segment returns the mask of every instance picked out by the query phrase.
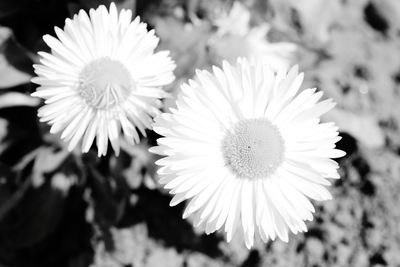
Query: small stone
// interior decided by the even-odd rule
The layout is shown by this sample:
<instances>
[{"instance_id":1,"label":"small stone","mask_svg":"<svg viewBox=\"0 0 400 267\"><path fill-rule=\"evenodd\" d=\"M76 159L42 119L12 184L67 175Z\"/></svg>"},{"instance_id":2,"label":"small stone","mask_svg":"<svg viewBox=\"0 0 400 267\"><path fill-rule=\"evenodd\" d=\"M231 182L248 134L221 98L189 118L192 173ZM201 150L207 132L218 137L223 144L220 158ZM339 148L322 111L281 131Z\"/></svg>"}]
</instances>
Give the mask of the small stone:
<instances>
[{"instance_id":1,"label":"small stone","mask_svg":"<svg viewBox=\"0 0 400 267\"><path fill-rule=\"evenodd\" d=\"M217 260L210 258L203 254L199 253L191 253L186 260L187 267L220 267L224 265L223 263Z\"/></svg>"},{"instance_id":2,"label":"small stone","mask_svg":"<svg viewBox=\"0 0 400 267\"><path fill-rule=\"evenodd\" d=\"M183 264L183 256L177 253L175 249L171 248L167 249L162 247L157 247L152 250L151 251L146 260L146 264L142 266L151 267L157 267L161 265L161 266L166 267L171 267L182 266Z\"/></svg>"},{"instance_id":3,"label":"small stone","mask_svg":"<svg viewBox=\"0 0 400 267\"><path fill-rule=\"evenodd\" d=\"M384 135L382 130L379 126L377 119L371 114L358 114L343 110L336 109L329 112L325 117L327 120L336 122L336 123L342 132L346 132L350 134L356 138L360 143L369 148L379 148L385 145L385 140Z\"/></svg>"},{"instance_id":4,"label":"small stone","mask_svg":"<svg viewBox=\"0 0 400 267\"><path fill-rule=\"evenodd\" d=\"M306 250L308 251L311 263L312 262L318 262L322 261L324 252L324 246L322 242L318 239L314 238L308 238L306 242Z\"/></svg>"}]
</instances>

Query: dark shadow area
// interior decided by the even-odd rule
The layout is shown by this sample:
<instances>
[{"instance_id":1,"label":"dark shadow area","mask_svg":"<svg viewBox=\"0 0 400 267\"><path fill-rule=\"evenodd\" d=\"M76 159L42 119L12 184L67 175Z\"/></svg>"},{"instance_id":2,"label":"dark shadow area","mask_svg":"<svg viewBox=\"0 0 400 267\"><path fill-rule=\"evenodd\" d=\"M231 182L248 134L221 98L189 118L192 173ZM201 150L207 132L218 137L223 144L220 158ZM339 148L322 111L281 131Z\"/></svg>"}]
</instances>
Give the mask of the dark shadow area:
<instances>
[{"instance_id":1,"label":"dark shadow area","mask_svg":"<svg viewBox=\"0 0 400 267\"><path fill-rule=\"evenodd\" d=\"M125 212L128 216L122 220L118 226L123 227L142 222L146 222L150 236L156 239L162 240L166 246L170 246L174 247L179 251L186 249L201 252L211 257L218 257L224 255L217 245L224 239L214 234L198 236L193 230L193 226L186 220L182 219L184 205L180 204L174 207L169 207L170 197L159 192L160 191L150 190L142 187L134 191L137 195L139 200L134 207L129 206Z\"/></svg>"},{"instance_id":2,"label":"dark shadow area","mask_svg":"<svg viewBox=\"0 0 400 267\"><path fill-rule=\"evenodd\" d=\"M364 18L367 23L371 27L375 30L383 34L384 35L386 35L389 28L389 25L387 21L383 15L382 15L373 2L370 2L365 6L364 11Z\"/></svg>"},{"instance_id":3,"label":"dark shadow area","mask_svg":"<svg viewBox=\"0 0 400 267\"><path fill-rule=\"evenodd\" d=\"M90 241L92 233L91 227L85 220L85 214L86 204L82 199L83 190L73 186L66 197L47 183L39 188L30 188L21 201L8 215L0 224L0 261L8 266L25 267L55 267L53 266L66 267L72 266L79 267L88 266L92 259L93 253Z\"/></svg>"},{"instance_id":4,"label":"dark shadow area","mask_svg":"<svg viewBox=\"0 0 400 267\"><path fill-rule=\"evenodd\" d=\"M5 119L9 122L7 135L3 141L5 143L9 142L9 144L5 151L0 154L0 161L10 166L16 164L25 155L36 148L39 147L42 142L40 131L37 122L37 112L35 108L27 107L11 107L13 108L0 109L0 117Z\"/></svg>"},{"instance_id":5,"label":"dark shadow area","mask_svg":"<svg viewBox=\"0 0 400 267\"><path fill-rule=\"evenodd\" d=\"M346 152L346 156L343 158L347 158L349 157L355 153L358 152L358 147L357 140L351 135L345 132L341 132L340 135L343 138L336 143L336 148L337 148Z\"/></svg>"},{"instance_id":6,"label":"dark shadow area","mask_svg":"<svg viewBox=\"0 0 400 267\"><path fill-rule=\"evenodd\" d=\"M251 250L248 256L244 262L242 263L241 267L256 267L261 266L261 262L260 253L256 250Z\"/></svg>"}]
</instances>

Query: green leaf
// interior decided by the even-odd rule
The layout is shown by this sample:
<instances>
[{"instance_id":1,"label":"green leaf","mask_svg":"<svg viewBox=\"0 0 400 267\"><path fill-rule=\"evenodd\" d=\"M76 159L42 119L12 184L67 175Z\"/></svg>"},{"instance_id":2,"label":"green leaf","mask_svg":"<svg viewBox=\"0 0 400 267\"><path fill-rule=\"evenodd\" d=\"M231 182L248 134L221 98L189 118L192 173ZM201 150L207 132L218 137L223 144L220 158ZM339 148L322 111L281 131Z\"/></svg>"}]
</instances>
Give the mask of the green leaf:
<instances>
[{"instance_id":1,"label":"green leaf","mask_svg":"<svg viewBox=\"0 0 400 267\"><path fill-rule=\"evenodd\" d=\"M17 92L8 92L10 93L0 94L0 109L5 108L7 108L17 106L27 106L34 107L38 105L39 105L40 101L38 98L35 98L25 94Z\"/></svg>"},{"instance_id":2,"label":"green leaf","mask_svg":"<svg viewBox=\"0 0 400 267\"><path fill-rule=\"evenodd\" d=\"M41 185L44 181L44 174L53 172L64 162L69 154L69 152L65 150L60 150L62 151L55 152L53 148L46 147L42 147L38 149L32 172L32 184L37 187Z\"/></svg>"},{"instance_id":3,"label":"green leaf","mask_svg":"<svg viewBox=\"0 0 400 267\"><path fill-rule=\"evenodd\" d=\"M32 62L29 56L27 51L21 46L17 43L10 29L0 26L0 89L4 88L8 88L16 86L23 84L29 83L32 76Z\"/></svg>"}]
</instances>

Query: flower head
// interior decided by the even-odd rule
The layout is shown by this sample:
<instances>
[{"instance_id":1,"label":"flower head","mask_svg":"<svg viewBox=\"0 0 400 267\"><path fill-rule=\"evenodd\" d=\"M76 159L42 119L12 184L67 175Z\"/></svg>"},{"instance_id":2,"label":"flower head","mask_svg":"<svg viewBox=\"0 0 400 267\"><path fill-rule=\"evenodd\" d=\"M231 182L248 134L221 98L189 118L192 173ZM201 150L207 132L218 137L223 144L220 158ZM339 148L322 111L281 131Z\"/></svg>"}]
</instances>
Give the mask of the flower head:
<instances>
[{"instance_id":1,"label":"flower head","mask_svg":"<svg viewBox=\"0 0 400 267\"><path fill-rule=\"evenodd\" d=\"M108 12L105 6L100 6L96 10L91 9L88 14L82 10L71 19L66 20L64 30L55 27L56 38L47 34L42 38L51 49L51 53L39 52L41 64L34 65L37 76L31 80L40 85L32 95L45 99L45 105L39 109L38 114L42 121L47 122L51 125L51 133L63 132L60 137L69 143L68 149L72 150L82 139L81 152L88 152L95 138L99 156L107 154L108 139L117 155L119 151L119 140L122 127L123 135L127 141L133 144L139 142L139 135L136 128L145 136L145 129L150 127L154 116L159 115L160 99L167 95L160 87L174 81L173 72L175 65L168 55L168 51L154 52L159 40L154 34L153 30L148 32L145 24L140 22L138 17L132 21L132 11L123 9L119 14L113 2Z\"/></svg>"},{"instance_id":2,"label":"flower head","mask_svg":"<svg viewBox=\"0 0 400 267\"><path fill-rule=\"evenodd\" d=\"M298 51L297 45L290 42L269 42L267 35L271 28L269 24L265 23L252 27L250 25L251 13L248 8L240 2L235 1L229 12L221 12L215 22L217 29L217 34L210 39L209 44L209 49L211 54L214 58L213 62L218 62L223 59L234 63L238 57L244 57L250 60L258 60L261 58L267 62L273 70L278 70L282 68L288 68L294 60Z\"/></svg>"},{"instance_id":3,"label":"flower head","mask_svg":"<svg viewBox=\"0 0 400 267\"><path fill-rule=\"evenodd\" d=\"M260 237L264 242L277 236L287 242L289 230L295 233L308 231L304 221L313 219L314 208L309 198L320 201L331 199L331 195L324 186L331 184L326 178L339 178L337 170L338 164L331 159L343 156L344 152L335 148L335 143L339 140L337 128L333 123L320 123L319 117L335 105L331 99L320 101L322 94L314 89L299 90L303 80L303 73L299 74L297 67L293 67L289 72L283 71L275 73L266 65L259 63L250 64L245 60L238 60L235 67L224 61L222 69L214 67L212 73L205 71L197 71L198 82L192 81L182 86L182 92L177 101L177 108L156 118L153 130L165 137L158 139L158 146L151 148L152 152L166 156L155 163L161 166L158 172L160 176L160 181L174 196L170 205L175 205L185 200L189 200L183 215L184 219L192 215L195 226L201 226L207 234L223 228L229 241L237 230L242 231L247 247L252 247L255 237Z\"/></svg>"},{"instance_id":4,"label":"flower head","mask_svg":"<svg viewBox=\"0 0 400 267\"><path fill-rule=\"evenodd\" d=\"M223 10L222 12L218 12L218 16L215 20L215 24L217 27L217 34L221 36L227 34L231 34L235 35L244 36L250 31L250 24L251 14L249 10L241 2L235 1L232 6L230 10Z\"/></svg>"}]
</instances>

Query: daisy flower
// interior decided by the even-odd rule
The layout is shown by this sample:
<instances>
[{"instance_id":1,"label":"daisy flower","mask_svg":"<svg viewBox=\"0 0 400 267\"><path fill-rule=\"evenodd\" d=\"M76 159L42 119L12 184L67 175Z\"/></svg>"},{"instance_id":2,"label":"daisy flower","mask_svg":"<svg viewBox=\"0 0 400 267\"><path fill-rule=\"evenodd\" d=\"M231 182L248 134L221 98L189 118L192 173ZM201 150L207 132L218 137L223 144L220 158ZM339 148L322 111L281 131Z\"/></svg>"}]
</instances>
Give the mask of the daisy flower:
<instances>
[{"instance_id":1,"label":"daisy flower","mask_svg":"<svg viewBox=\"0 0 400 267\"><path fill-rule=\"evenodd\" d=\"M282 68L289 68L294 60L298 51L297 45L290 42L271 42L267 39L267 35L271 27L267 22L254 27L250 27L251 12L241 2L235 2L229 12L222 12L215 21L217 28L217 32L209 41L209 53L214 57L214 62L219 62L221 58L230 62L235 62L238 57L244 57L250 60L261 59L265 59L273 70L278 70Z\"/></svg>"},{"instance_id":2,"label":"daisy flower","mask_svg":"<svg viewBox=\"0 0 400 267\"><path fill-rule=\"evenodd\" d=\"M287 243L289 230L294 233L307 231L305 221L313 219L314 208L309 199L321 201L333 198L325 187L331 183L326 178L338 179L337 164L332 158L344 156L344 152L335 148L335 143L339 140L337 128L333 123L321 123L319 117L335 106L331 99L320 101L322 94L314 89L299 90L303 80L303 73L298 74L298 68L294 67L288 71L273 72L267 65L260 62L252 64L240 58L234 66L224 61L222 69L213 66L213 73L206 71L197 71L198 82L190 80L188 84L184 84L175 109L156 118L153 129L163 137L157 140L158 146L151 148L151 152L166 156L155 163L161 166L158 172L160 176L160 183L174 195L169 205L173 206L185 200L189 200L182 218L192 217L194 225L202 228L208 234L222 228L226 232L228 243L238 229L244 236L245 243L248 248L253 246L255 237L265 242L279 238Z\"/></svg>"},{"instance_id":3,"label":"daisy flower","mask_svg":"<svg viewBox=\"0 0 400 267\"><path fill-rule=\"evenodd\" d=\"M64 30L55 27L56 38L47 34L42 38L51 49L51 53L39 52L41 64L34 65L36 76L32 81L40 85L32 95L45 99L45 105L39 109L38 114L40 120L51 125L51 133L62 132L60 137L70 144L67 149L71 150L81 141L81 152L88 152L95 138L99 156L107 154L108 139L115 152L119 154L121 129L126 140L132 144L139 143L139 137L138 130L145 137L145 129L150 127L154 116L159 115L160 99L167 96L161 87L174 81L173 72L175 65L169 56L169 52L165 51L153 53L159 41L153 30L147 31L145 23L141 23L139 17L132 21L132 11L122 9L119 14L113 2L108 11L105 6L100 6L96 10L91 9L88 14L82 10L71 19L66 19Z\"/></svg>"},{"instance_id":4,"label":"daisy flower","mask_svg":"<svg viewBox=\"0 0 400 267\"><path fill-rule=\"evenodd\" d=\"M244 57L250 60L257 60L261 59L267 61L271 68L276 71L283 68L289 68L294 60L298 50L297 45L289 42L269 42L266 38L267 34L270 29L269 25L265 24L253 28L245 35L243 36L235 34L228 34L221 36L217 35L210 39L209 44L209 49L214 62L224 59L234 63L238 57Z\"/></svg>"}]
</instances>

